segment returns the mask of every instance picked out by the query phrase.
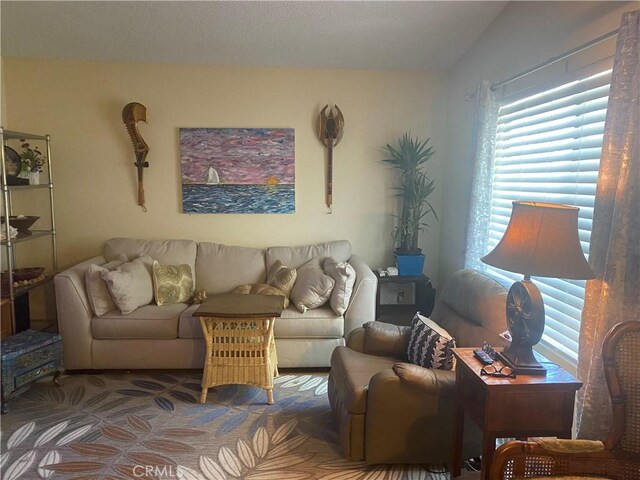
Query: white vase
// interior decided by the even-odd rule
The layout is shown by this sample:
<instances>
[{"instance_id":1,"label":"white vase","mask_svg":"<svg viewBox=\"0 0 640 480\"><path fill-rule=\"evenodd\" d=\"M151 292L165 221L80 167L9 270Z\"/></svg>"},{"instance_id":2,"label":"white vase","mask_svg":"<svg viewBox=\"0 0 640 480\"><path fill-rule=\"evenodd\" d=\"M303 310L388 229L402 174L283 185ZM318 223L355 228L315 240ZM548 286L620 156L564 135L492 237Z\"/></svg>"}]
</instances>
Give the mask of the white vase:
<instances>
[{"instance_id":1,"label":"white vase","mask_svg":"<svg viewBox=\"0 0 640 480\"><path fill-rule=\"evenodd\" d=\"M40 172L36 172L29 172L29 184L32 185L39 185L40 183L40 177L39 179Z\"/></svg>"}]
</instances>

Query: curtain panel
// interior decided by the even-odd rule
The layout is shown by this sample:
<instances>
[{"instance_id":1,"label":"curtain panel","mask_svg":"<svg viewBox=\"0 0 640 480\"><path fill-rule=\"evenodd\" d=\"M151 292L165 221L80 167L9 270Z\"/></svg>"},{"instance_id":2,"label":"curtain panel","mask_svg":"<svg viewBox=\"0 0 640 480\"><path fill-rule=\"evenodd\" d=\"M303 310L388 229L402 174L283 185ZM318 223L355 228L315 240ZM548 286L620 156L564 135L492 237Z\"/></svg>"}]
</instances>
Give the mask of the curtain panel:
<instances>
[{"instance_id":1,"label":"curtain panel","mask_svg":"<svg viewBox=\"0 0 640 480\"><path fill-rule=\"evenodd\" d=\"M475 130L471 149L473 172L470 205L466 224L464 256L464 268L471 268L484 271L486 267L479 259L488 252L490 209L492 193L496 135L500 99L500 95L492 90L490 82L485 81L478 85L475 93L476 105L476 113Z\"/></svg>"},{"instance_id":2,"label":"curtain panel","mask_svg":"<svg viewBox=\"0 0 640 480\"><path fill-rule=\"evenodd\" d=\"M640 291L640 165L638 132L640 107L640 10L624 13L619 30L606 118L602 152L595 201L589 259L589 264L598 277L587 282L579 341L578 376L584 385L578 393L577 424L579 438L603 439L611 425L611 406L602 363L601 350L604 337L613 325L626 320L640 320L640 303L638 295Z\"/></svg>"}]
</instances>

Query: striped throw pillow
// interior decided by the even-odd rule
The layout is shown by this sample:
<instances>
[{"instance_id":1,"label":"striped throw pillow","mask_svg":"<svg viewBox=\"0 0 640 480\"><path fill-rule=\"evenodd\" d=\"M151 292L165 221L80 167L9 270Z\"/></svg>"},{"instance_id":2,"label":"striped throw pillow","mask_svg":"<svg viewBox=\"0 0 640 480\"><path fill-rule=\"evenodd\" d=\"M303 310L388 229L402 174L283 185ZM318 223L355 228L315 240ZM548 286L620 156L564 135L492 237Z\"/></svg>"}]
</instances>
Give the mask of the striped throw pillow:
<instances>
[{"instance_id":1,"label":"striped throw pillow","mask_svg":"<svg viewBox=\"0 0 640 480\"><path fill-rule=\"evenodd\" d=\"M413 318L411 326L410 338L408 343L407 354L409 362L426 368L448 370L452 370L454 365L454 360L453 353L451 349L455 347L455 340L447 331L428 318L424 317L418 312Z\"/></svg>"}]
</instances>

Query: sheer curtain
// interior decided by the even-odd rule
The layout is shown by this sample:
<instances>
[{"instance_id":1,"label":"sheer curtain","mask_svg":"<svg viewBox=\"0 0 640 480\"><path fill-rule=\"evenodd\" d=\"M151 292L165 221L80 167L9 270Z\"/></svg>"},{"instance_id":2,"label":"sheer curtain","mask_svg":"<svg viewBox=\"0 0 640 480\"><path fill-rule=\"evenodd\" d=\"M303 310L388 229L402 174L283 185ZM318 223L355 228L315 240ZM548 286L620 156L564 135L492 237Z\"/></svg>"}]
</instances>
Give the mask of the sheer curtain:
<instances>
[{"instance_id":1,"label":"sheer curtain","mask_svg":"<svg viewBox=\"0 0 640 480\"><path fill-rule=\"evenodd\" d=\"M474 137L472 147L472 162L474 167L470 203L466 225L464 267L485 270L485 265L479 259L488 252L490 209L492 190L495 147L495 139L498 117L500 95L491 90L491 83L485 81L478 85L475 93L476 105L476 117Z\"/></svg>"},{"instance_id":2,"label":"sheer curtain","mask_svg":"<svg viewBox=\"0 0 640 480\"><path fill-rule=\"evenodd\" d=\"M579 438L603 439L607 432L611 421L611 407L602 364L601 351L604 336L614 324L627 320L640 320L640 158L639 154L640 70L639 66L640 10L624 13L619 30L608 105L594 210L589 260L597 278L587 282L580 334L578 364L578 375L584 386L578 393L577 424Z\"/></svg>"}]
</instances>

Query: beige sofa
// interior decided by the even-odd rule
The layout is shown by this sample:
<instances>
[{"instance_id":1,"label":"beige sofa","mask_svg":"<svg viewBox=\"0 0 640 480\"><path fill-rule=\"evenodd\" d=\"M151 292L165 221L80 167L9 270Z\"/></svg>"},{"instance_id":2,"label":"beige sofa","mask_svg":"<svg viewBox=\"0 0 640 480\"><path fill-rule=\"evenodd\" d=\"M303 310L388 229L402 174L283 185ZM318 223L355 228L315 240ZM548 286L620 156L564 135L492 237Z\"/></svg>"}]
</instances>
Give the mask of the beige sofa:
<instances>
[{"instance_id":1,"label":"beige sofa","mask_svg":"<svg viewBox=\"0 0 640 480\"><path fill-rule=\"evenodd\" d=\"M189 264L194 274L195 289L212 294L227 292L242 284L265 282L267 270L278 260L291 267L297 268L313 258L334 258L339 261L348 261L355 270L357 276L349 306L343 316L336 316L328 305L302 313L290 305L274 325L279 367L329 367L331 354L334 348L345 344L345 337L353 330L374 319L377 281L371 270L361 258L351 253L351 244L345 240L298 247L274 247L260 249L185 240L146 240L115 238L104 243L103 254L78 264L56 275L54 280L60 332L63 336L65 366L67 370L98 369L146 369L203 368L204 345L199 319L192 316L198 305L176 304L160 306L153 304L142 306L129 315L123 315L116 309L100 317L94 316L87 299L85 284L85 273L90 264L101 264L116 259L123 253L130 260L144 253L164 264Z\"/></svg>"},{"instance_id":2,"label":"beige sofa","mask_svg":"<svg viewBox=\"0 0 640 480\"><path fill-rule=\"evenodd\" d=\"M328 384L328 396L338 426L341 451L348 460L372 463L414 463L437 464L449 463L452 450L455 372L429 369L407 363L407 350L410 328L377 322L373 322L351 332L347 340L347 346L336 348L333 353ZM431 315L432 319L454 336L458 347L481 347L484 340L495 346L503 346L507 343L498 335L506 329L506 289L494 280L474 270L461 270L452 275L442 290ZM462 453L468 458L481 454L481 433L467 417Z\"/></svg>"}]
</instances>

